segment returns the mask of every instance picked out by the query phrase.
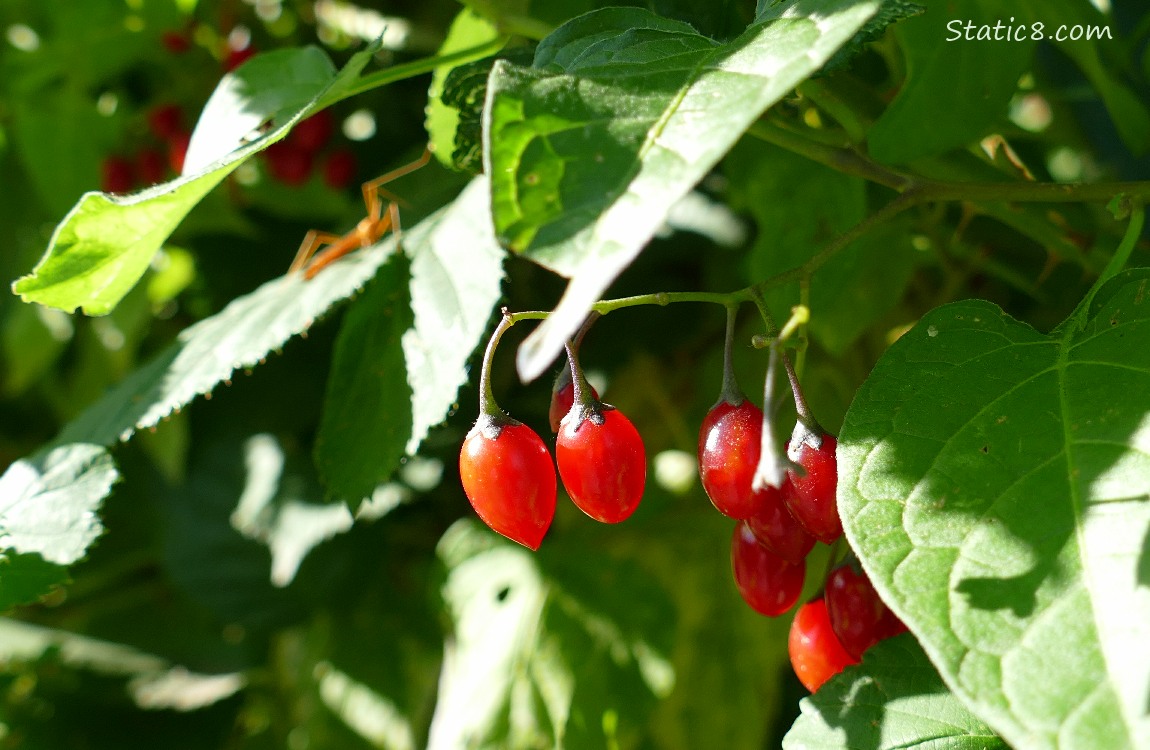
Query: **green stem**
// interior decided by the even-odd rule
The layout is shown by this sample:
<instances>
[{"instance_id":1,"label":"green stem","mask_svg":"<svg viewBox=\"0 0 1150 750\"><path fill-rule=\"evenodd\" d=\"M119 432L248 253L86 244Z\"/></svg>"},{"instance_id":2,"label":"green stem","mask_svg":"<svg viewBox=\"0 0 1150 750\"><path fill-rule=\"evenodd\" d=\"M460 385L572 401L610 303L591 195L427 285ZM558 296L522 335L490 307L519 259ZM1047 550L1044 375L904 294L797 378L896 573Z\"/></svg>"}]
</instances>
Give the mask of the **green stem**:
<instances>
[{"instance_id":1,"label":"green stem","mask_svg":"<svg viewBox=\"0 0 1150 750\"><path fill-rule=\"evenodd\" d=\"M504 307L501 319L493 332L485 350L482 362L480 381L479 410L481 416L497 419L502 419L504 415L494 396L491 381L491 372L494 356L501 336L515 323L515 316L511 314Z\"/></svg>"},{"instance_id":2,"label":"green stem","mask_svg":"<svg viewBox=\"0 0 1150 750\"><path fill-rule=\"evenodd\" d=\"M727 403L733 406L737 406L743 403L745 397L739 386L734 372L733 361L733 346L735 326L738 309L738 304L727 304L726 309L726 321L724 345L723 377L720 396L718 403Z\"/></svg>"},{"instance_id":3,"label":"green stem","mask_svg":"<svg viewBox=\"0 0 1150 750\"><path fill-rule=\"evenodd\" d=\"M454 52L420 59L386 68L360 77L351 88L344 90L330 99L326 99L321 102L321 108L383 86L430 72L441 66L463 64L490 56L500 51L508 41L508 36L500 36L490 41Z\"/></svg>"}]
</instances>

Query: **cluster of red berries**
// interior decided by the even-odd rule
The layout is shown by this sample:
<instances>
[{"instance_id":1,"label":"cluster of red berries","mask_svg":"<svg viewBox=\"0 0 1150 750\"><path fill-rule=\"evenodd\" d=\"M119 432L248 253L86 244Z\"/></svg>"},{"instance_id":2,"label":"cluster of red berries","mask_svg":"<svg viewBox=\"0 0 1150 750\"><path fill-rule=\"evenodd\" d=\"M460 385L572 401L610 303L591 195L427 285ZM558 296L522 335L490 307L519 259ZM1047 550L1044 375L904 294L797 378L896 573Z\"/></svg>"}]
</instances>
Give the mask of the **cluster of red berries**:
<instances>
[{"instance_id":1,"label":"cluster of red berries","mask_svg":"<svg viewBox=\"0 0 1150 750\"><path fill-rule=\"evenodd\" d=\"M836 505L837 469L835 436L801 428L786 448L793 467L788 468L781 486L754 489L754 475L760 460L763 412L743 396L721 400L705 417L699 437L699 464L702 486L718 511L737 520L731 543L732 570L737 587L745 602L765 616L780 616L796 604L803 588L807 558L816 540L831 545L843 535ZM846 563L829 574L824 595L800 607L793 622L788 645L792 664L802 683L812 692L847 665L859 662L862 652L878 641L906 629L881 600L862 571Z\"/></svg>"},{"instance_id":2,"label":"cluster of red berries","mask_svg":"<svg viewBox=\"0 0 1150 750\"><path fill-rule=\"evenodd\" d=\"M559 477L574 504L594 520L616 524L628 518L638 506L646 484L646 456L643 442L632 422L617 409L600 401L569 351L574 375L561 373L553 389L550 411L552 431L556 433L555 456ZM556 471L547 447L537 433L524 424L505 415L488 399L476 424L465 438L460 456L460 475L465 494L479 517L494 531L537 551L554 517L557 499ZM482 387L489 388L485 366Z\"/></svg>"},{"instance_id":3,"label":"cluster of red berries","mask_svg":"<svg viewBox=\"0 0 1150 750\"><path fill-rule=\"evenodd\" d=\"M132 155L110 155L103 160L101 167L101 187L104 192L119 193L129 192L134 189L159 183L179 174L182 170L191 134L185 126L183 109L175 104L162 104L151 109L147 114L148 141Z\"/></svg>"},{"instance_id":4,"label":"cluster of red berries","mask_svg":"<svg viewBox=\"0 0 1150 750\"><path fill-rule=\"evenodd\" d=\"M343 189L352 183L356 177L357 165L355 155L347 148L327 149L337 126L330 110L321 110L296 125L286 138L268 147L262 154L271 178L288 186L296 186L307 183L319 162L322 179L332 189Z\"/></svg>"}]
</instances>

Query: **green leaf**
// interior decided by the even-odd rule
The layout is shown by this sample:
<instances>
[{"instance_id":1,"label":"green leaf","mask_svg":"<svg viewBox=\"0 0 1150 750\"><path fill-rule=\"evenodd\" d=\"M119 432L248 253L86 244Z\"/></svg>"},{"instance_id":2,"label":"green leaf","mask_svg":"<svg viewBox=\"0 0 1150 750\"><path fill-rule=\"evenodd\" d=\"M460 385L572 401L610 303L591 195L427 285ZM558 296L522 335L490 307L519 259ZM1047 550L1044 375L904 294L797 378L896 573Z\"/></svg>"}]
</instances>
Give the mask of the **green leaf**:
<instances>
[{"instance_id":1,"label":"green leaf","mask_svg":"<svg viewBox=\"0 0 1150 750\"><path fill-rule=\"evenodd\" d=\"M299 273L272 279L250 293L234 300L222 311L183 330L172 345L138 369L64 428L60 442L86 442L109 446L130 438L136 430L154 426L164 417L231 378L237 369L252 368L293 336L305 331L334 304L354 293L376 274L396 245L393 236L374 247L351 254L308 281Z\"/></svg>"},{"instance_id":2,"label":"green leaf","mask_svg":"<svg viewBox=\"0 0 1150 750\"><path fill-rule=\"evenodd\" d=\"M1150 306L1145 302L1150 270L1140 269L1118 275L1098 291L1088 312L1045 336L984 301L948 304L928 314L884 354L853 402L841 432L839 506L848 538L883 597L914 632L952 690L1015 748L1136 748L1150 745L1150 587L1143 568L1150 529L1150 351Z\"/></svg>"},{"instance_id":3,"label":"green leaf","mask_svg":"<svg viewBox=\"0 0 1150 750\"><path fill-rule=\"evenodd\" d=\"M431 749L469 747L608 747L627 744L656 697L666 695L675 676L661 649L644 639L644 629L635 621L663 608L654 587L630 587L620 580L619 591L645 591L642 601L628 600L626 607L604 612L599 601L582 599L539 569L534 555L493 535L474 520L456 522L439 542L439 554L448 571L442 592L453 627L445 651L439 696L427 746ZM645 578L634 566L623 568L587 559L579 572L590 579L606 572Z\"/></svg>"},{"instance_id":4,"label":"green leaf","mask_svg":"<svg viewBox=\"0 0 1150 750\"><path fill-rule=\"evenodd\" d=\"M35 553L50 563L68 565L79 560L103 529L94 513L118 476L110 456L102 447L88 443L47 447L26 459L21 459L12 464L0 479L0 548L22 553ZM40 574L27 560L17 557L10 560L12 567L3 573L18 575L23 573Z\"/></svg>"},{"instance_id":5,"label":"green leaf","mask_svg":"<svg viewBox=\"0 0 1150 750\"><path fill-rule=\"evenodd\" d=\"M403 246L411 263L393 261L347 315L338 342L316 449L317 467L334 492L349 501L359 501L392 474L404 454L413 454L433 426L442 421L456 400L459 387L468 380L467 363L485 333L490 314L501 298L503 252L495 241L490 224L486 178L475 178L453 204L403 235Z\"/></svg>"},{"instance_id":6,"label":"green leaf","mask_svg":"<svg viewBox=\"0 0 1150 750\"><path fill-rule=\"evenodd\" d=\"M15 606L33 602L56 587L67 583L69 579L66 568L47 561L37 553L11 553L0 555L0 612L8 610Z\"/></svg>"},{"instance_id":7,"label":"green leaf","mask_svg":"<svg viewBox=\"0 0 1150 750\"><path fill-rule=\"evenodd\" d=\"M949 692L917 643L909 635L883 641L867 651L860 666L851 667L831 679L818 692L800 702L801 715L783 740L783 750L900 750L906 748L929 748L933 750L1007 750L1006 744Z\"/></svg>"},{"instance_id":8,"label":"green leaf","mask_svg":"<svg viewBox=\"0 0 1150 750\"><path fill-rule=\"evenodd\" d=\"M554 314L531 333L518 352L517 367L524 380L536 377L551 362L601 294L662 225L673 203L686 195L764 110L813 73L873 15L880 3L870 0L802 0L766 9L742 35L725 45L698 34L691 27L638 9L610 8L588 13L559 28L539 45L532 69L497 62L489 82L484 156L492 181L492 208L499 239L532 259L572 279Z\"/></svg>"},{"instance_id":9,"label":"green leaf","mask_svg":"<svg viewBox=\"0 0 1150 750\"><path fill-rule=\"evenodd\" d=\"M975 23L996 18L998 3L985 0L957 0L944 6L935 4L924 14L899 25L895 32L907 64L907 78L896 97L870 129L867 136L868 150L875 159L887 163L900 164L941 153L976 142L1004 118L1020 77L1030 63L1035 45L1029 38L1022 42L949 41L948 23L956 19L975 19Z\"/></svg>"},{"instance_id":10,"label":"green leaf","mask_svg":"<svg viewBox=\"0 0 1150 750\"><path fill-rule=\"evenodd\" d=\"M313 48L279 50L257 56L224 77L206 106L190 144L184 176L130 195L122 196L91 192L84 195L55 230L47 251L31 274L16 281L12 289L24 299L71 312L80 306L88 315L106 315L140 279L163 242L194 206L244 160L284 137L293 125L349 88L378 47L378 42L357 53L337 75L325 53ZM250 142L253 132L271 122L271 131Z\"/></svg>"}]
</instances>

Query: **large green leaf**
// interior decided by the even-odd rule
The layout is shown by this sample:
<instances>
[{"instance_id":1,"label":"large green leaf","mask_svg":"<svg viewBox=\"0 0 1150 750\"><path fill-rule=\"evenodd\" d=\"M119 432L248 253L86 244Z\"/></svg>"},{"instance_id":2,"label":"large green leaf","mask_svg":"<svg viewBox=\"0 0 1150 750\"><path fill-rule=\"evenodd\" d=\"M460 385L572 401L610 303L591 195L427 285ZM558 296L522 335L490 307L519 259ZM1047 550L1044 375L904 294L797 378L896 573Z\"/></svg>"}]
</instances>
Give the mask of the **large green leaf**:
<instances>
[{"instance_id":1,"label":"large green leaf","mask_svg":"<svg viewBox=\"0 0 1150 750\"><path fill-rule=\"evenodd\" d=\"M164 241L197 203L244 160L284 137L293 125L349 88L378 48L378 42L359 52L337 73L326 55L316 48L286 49L259 55L224 77L206 106L190 144L183 177L126 196L87 192L56 228L46 253L30 274L15 282L12 289L25 300L72 311L79 307L91 315L108 314L141 277ZM260 135L259 128L271 125L267 133Z\"/></svg>"},{"instance_id":2,"label":"large green leaf","mask_svg":"<svg viewBox=\"0 0 1150 750\"><path fill-rule=\"evenodd\" d=\"M455 402L458 389L468 380L467 363L484 335L491 313L501 297L503 252L494 239L490 224L486 178L476 178L451 206L425 221L402 238L410 262L393 261L348 313L338 339L316 450L317 466L334 493L355 504L391 475L403 455L414 453L433 425L439 424Z\"/></svg>"},{"instance_id":3,"label":"large green leaf","mask_svg":"<svg viewBox=\"0 0 1150 750\"><path fill-rule=\"evenodd\" d=\"M633 8L610 8L586 14L560 27L539 45L531 69L500 61L493 69L488 88L485 159L492 182L492 210L500 240L572 280L553 315L541 324L522 345L517 358L519 372L526 380L537 376L552 361L598 297L662 225L672 205L705 175L760 114L815 71L876 12L878 0L799 0L794 3L767 5L743 35L725 45L698 34L688 25Z\"/></svg>"},{"instance_id":4,"label":"large green leaf","mask_svg":"<svg viewBox=\"0 0 1150 750\"><path fill-rule=\"evenodd\" d=\"M996 21L1001 4L992 0L956 0L945 5L933 4L923 15L900 24L895 32L906 60L907 78L898 95L867 133L868 150L875 159L890 163L902 163L937 154L977 141L1004 117L1018 81L1030 62L1035 44L1030 38L1022 42L949 41L948 24L957 19L975 19L975 23Z\"/></svg>"},{"instance_id":5,"label":"large green leaf","mask_svg":"<svg viewBox=\"0 0 1150 750\"><path fill-rule=\"evenodd\" d=\"M783 750L900 750L912 748L923 750L1007 750L1005 743L948 691L922 650L909 635L885 641L868 650L861 665L849 668L829 681L814 694L800 702L801 715L783 740Z\"/></svg>"},{"instance_id":6,"label":"large green leaf","mask_svg":"<svg viewBox=\"0 0 1150 750\"><path fill-rule=\"evenodd\" d=\"M881 594L920 640L949 686L1015 748L1130 748L1150 746L1150 576L1144 572L1150 529L1150 334L1149 271L1142 269L1121 274L1102 287L1091 303L1050 335L1044 335L983 301L948 304L928 314L883 356L850 407L841 433L839 503L847 536Z\"/></svg>"}]
</instances>

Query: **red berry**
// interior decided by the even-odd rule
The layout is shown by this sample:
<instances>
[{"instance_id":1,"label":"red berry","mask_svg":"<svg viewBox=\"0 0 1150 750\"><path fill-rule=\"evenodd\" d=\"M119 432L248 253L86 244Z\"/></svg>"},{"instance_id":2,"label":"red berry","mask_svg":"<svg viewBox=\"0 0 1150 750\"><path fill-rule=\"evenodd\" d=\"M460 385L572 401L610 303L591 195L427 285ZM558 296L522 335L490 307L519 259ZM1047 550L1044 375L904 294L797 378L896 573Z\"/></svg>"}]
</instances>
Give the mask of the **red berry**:
<instances>
[{"instance_id":1,"label":"red berry","mask_svg":"<svg viewBox=\"0 0 1150 750\"><path fill-rule=\"evenodd\" d=\"M879 640L884 640L908 631L907 626L887 607L882 618L878 624L877 629Z\"/></svg>"},{"instance_id":2,"label":"red berry","mask_svg":"<svg viewBox=\"0 0 1150 750\"><path fill-rule=\"evenodd\" d=\"M794 518L786 507L784 496L787 489L786 484L789 480L784 479L784 487L780 489L769 486L758 492L756 501L757 509L753 515L746 519L747 524L761 544L782 558L792 563L803 562L814 545L815 541Z\"/></svg>"},{"instance_id":3,"label":"red berry","mask_svg":"<svg viewBox=\"0 0 1150 750\"><path fill-rule=\"evenodd\" d=\"M763 413L753 402L745 398L737 407L724 400L712 408L705 417L700 430L698 450L699 468L702 485L713 505L723 514L736 519L745 519L757 512L762 496L752 491L752 481L760 456Z\"/></svg>"},{"instance_id":4,"label":"red berry","mask_svg":"<svg viewBox=\"0 0 1150 750\"><path fill-rule=\"evenodd\" d=\"M330 110L321 110L297 123L287 137L287 141L297 148L305 151L314 152L319 151L328 143L335 129L335 122Z\"/></svg>"},{"instance_id":5,"label":"red berry","mask_svg":"<svg viewBox=\"0 0 1150 750\"><path fill-rule=\"evenodd\" d=\"M135 162L136 169L143 183L147 185L153 185L165 180L167 166L165 156L156 149L152 148L145 148L137 154Z\"/></svg>"},{"instance_id":6,"label":"red berry","mask_svg":"<svg viewBox=\"0 0 1150 750\"><path fill-rule=\"evenodd\" d=\"M858 663L843 647L834 634L823 596L802 605L797 612L791 626L788 642L788 648L791 664L801 683L812 692L817 691L829 678L842 671L845 667Z\"/></svg>"},{"instance_id":7,"label":"red berry","mask_svg":"<svg viewBox=\"0 0 1150 750\"><path fill-rule=\"evenodd\" d=\"M479 517L493 530L533 550L538 548L552 521L556 507L557 485L555 470L549 453L541 438L525 424L513 423L497 428L482 417L464 440L459 460L460 478L466 495Z\"/></svg>"},{"instance_id":8,"label":"red berry","mask_svg":"<svg viewBox=\"0 0 1150 750\"><path fill-rule=\"evenodd\" d=\"M879 597L866 575L848 563L834 569L828 576L824 595L829 618L837 638L849 654L857 660L869 648L881 639L880 626L888 610Z\"/></svg>"},{"instance_id":9,"label":"red berry","mask_svg":"<svg viewBox=\"0 0 1150 750\"><path fill-rule=\"evenodd\" d=\"M182 174L187 151L190 141L191 133L183 132L173 134L168 143L168 163L174 173L178 174Z\"/></svg>"},{"instance_id":10,"label":"red berry","mask_svg":"<svg viewBox=\"0 0 1150 750\"><path fill-rule=\"evenodd\" d=\"M834 436L823 434L821 447L815 448L806 442L788 448L789 458L805 468L805 476L800 476L792 470L788 471L788 489L783 496L791 513L813 537L827 544L834 542L842 533L842 526L836 504L837 468L835 455L836 443Z\"/></svg>"},{"instance_id":11,"label":"red berry","mask_svg":"<svg viewBox=\"0 0 1150 750\"><path fill-rule=\"evenodd\" d=\"M563 419L571 409L574 401L574 386L570 376L569 368L564 368L557 377L554 384L549 409L549 420L552 432L558 433ZM592 386L591 390L593 399L599 400L599 394Z\"/></svg>"},{"instance_id":12,"label":"red berry","mask_svg":"<svg viewBox=\"0 0 1150 750\"><path fill-rule=\"evenodd\" d=\"M176 104L165 104L153 108L148 115L148 121L150 130L157 139L166 141L171 139L184 131L183 124L183 109Z\"/></svg>"},{"instance_id":13,"label":"red berry","mask_svg":"<svg viewBox=\"0 0 1150 750\"><path fill-rule=\"evenodd\" d=\"M745 522L740 522L736 525L731 542L731 556L734 579L737 587L744 600L756 611L767 616L778 616L793 607L801 593L805 572L805 560L796 564L788 562L761 545Z\"/></svg>"},{"instance_id":14,"label":"red berry","mask_svg":"<svg viewBox=\"0 0 1150 750\"><path fill-rule=\"evenodd\" d=\"M556 444L556 456L560 477L573 502L590 517L605 523L621 522L631 515L640 502L645 486L646 462L643 442L635 427L623 414L612 408L603 408L599 415L581 419L577 405L562 421Z\"/></svg>"},{"instance_id":15,"label":"red berry","mask_svg":"<svg viewBox=\"0 0 1150 750\"><path fill-rule=\"evenodd\" d=\"M357 172L357 161L355 155L350 150L342 149L333 152L326 157L323 164L323 181L330 187L337 190L345 188L353 182Z\"/></svg>"},{"instance_id":16,"label":"red berry","mask_svg":"<svg viewBox=\"0 0 1150 750\"><path fill-rule=\"evenodd\" d=\"M233 71L249 59L255 54L255 49L250 46L240 49L229 49L226 57L224 61L224 69L229 72Z\"/></svg>"},{"instance_id":17,"label":"red berry","mask_svg":"<svg viewBox=\"0 0 1150 750\"><path fill-rule=\"evenodd\" d=\"M133 165L128 159L117 156L109 156L104 159L101 166L102 175L101 188L103 192L114 193L122 193L131 191L136 185L136 177Z\"/></svg>"},{"instance_id":18,"label":"red berry","mask_svg":"<svg viewBox=\"0 0 1150 750\"><path fill-rule=\"evenodd\" d=\"M274 179L288 185L296 186L305 183L310 176L313 165L313 157L312 153L298 148L286 141L280 141L268 147L264 153L267 161L269 172Z\"/></svg>"},{"instance_id":19,"label":"red berry","mask_svg":"<svg viewBox=\"0 0 1150 750\"><path fill-rule=\"evenodd\" d=\"M187 32L170 30L161 33L161 42L167 51L174 55L180 55L186 53L191 47L191 40Z\"/></svg>"}]
</instances>

